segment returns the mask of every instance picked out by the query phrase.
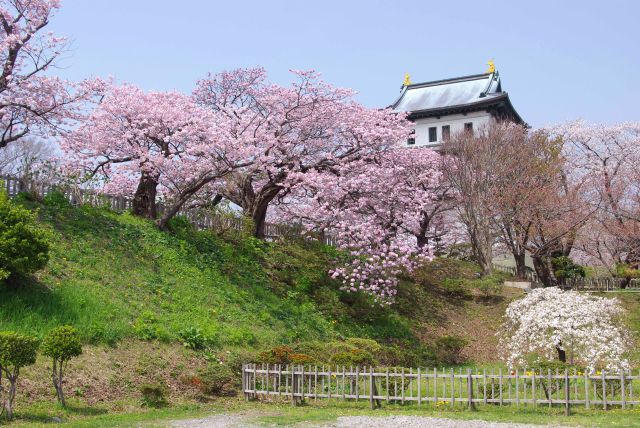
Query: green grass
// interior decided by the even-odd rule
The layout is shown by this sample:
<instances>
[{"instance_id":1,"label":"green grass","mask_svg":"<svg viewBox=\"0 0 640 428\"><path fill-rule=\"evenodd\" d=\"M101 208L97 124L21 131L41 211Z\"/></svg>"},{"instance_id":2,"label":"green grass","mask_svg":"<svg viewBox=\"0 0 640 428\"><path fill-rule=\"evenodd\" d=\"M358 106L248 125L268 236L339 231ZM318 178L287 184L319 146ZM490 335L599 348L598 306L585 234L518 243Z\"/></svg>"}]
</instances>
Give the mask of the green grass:
<instances>
[{"instance_id":1,"label":"green grass","mask_svg":"<svg viewBox=\"0 0 640 428\"><path fill-rule=\"evenodd\" d=\"M502 422L515 422L532 424L595 427L640 427L640 410L636 409L623 411L619 409L605 411L598 409L573 408L569 417L565 417L563 408L530 407L516 407L480 406L473 412L461 406L451 410L448 406L435 407L426 403L419 407L415 404L399 405L385 403L381 409L369 410L368 403L342 402L314 402L310 399L305 405L294 407L285 402L275 403L252 402L246 403L237 399L223 399L211 404L192 404L163 409L151 409L130 413L114 414L99 410L83 408L59 409L53 412L41 406L34 406L22 411L20 426L31 427L50 426L53 415L61 418L63 422L62 426L77 427L98 427L133 426L154 427L167 426L170 420L175 420L199 418L221 413L242 415L248 423L270 426L289 426L299 424L321 424L334 421L341 416L393 416L404 415L469 420L473 419ZM9 426L19 426L15 423Z\"/></svg>"},{"instance_id":2,"label":"green grass","mask_svg":"<svg viewBox=\"0 0 640 428\"><path fill-rule=\"evenodd\" d=\"M17 291L0 286L0 328L43 336L50 328L67 323L78 328L87 342L109 344L130 337L168 341L179 340L180 332L188 328L197 328L217 347L261 347L272 344L356 336L384 339L391 337L415 340L408 319L391 310L373 308L366 298L343 295L338 284L327 275L327 266L333 250L317 244L305 243L269 244L243 235L223 239L210 232L192 230L177 220L173 232L159 231L152 222L102 209L50 206L27 203L31 208L38 209L41 223L53 232L53 240L49 265L34 278L25 280Z\"/></svg>"}]
</instances>

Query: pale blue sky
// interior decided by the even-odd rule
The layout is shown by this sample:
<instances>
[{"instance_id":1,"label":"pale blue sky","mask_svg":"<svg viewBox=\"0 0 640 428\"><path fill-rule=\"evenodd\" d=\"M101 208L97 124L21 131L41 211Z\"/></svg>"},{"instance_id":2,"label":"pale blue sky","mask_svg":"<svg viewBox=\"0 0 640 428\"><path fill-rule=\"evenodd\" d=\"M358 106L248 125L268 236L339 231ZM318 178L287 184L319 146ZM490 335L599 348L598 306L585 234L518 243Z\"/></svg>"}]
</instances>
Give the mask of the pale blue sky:
<instances>
[{"instance_id":1,"label":"pale blue sky","mask_svg":"<svg viewBox=\"0 0 640 428\"><path fill-rule=\"evenodd\" d=\"M384 107L395 100L405 71L417 82L485 72L487 60L493 57L514 105L524 119L534 126L580 117L593 121L609 122L640 119L638 104L640 97L640 1L629 0L587 1L439 1L251 1L158 0L63 0L63 8L52 20L50 30L73 39L72 50L63 57L59 74L68 78L110 75L148 89L190 91L195 80L210 71L260 65L265 67L275 82L288 83L288 69L316 69L328 82L358 90L358 100L371 107Z\"/></svg>"}]
</instances>

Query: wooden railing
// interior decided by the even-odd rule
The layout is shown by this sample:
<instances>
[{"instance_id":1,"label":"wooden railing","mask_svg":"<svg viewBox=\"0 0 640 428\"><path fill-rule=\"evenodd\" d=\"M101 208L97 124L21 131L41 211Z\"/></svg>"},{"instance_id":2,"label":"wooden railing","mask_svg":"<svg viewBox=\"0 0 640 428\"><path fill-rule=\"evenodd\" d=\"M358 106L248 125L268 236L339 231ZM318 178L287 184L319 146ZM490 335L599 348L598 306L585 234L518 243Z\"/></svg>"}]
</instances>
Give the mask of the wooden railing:
<instances>
[{"instance_id":1,"label":"wooden railing","mask_svg":"<svg viewBox=\"0 0 640 428\"><path fill-rule=\"evenodd\" d=\"M245 399L279 399L288 401L295 405L307 399L312 400L326 399L368 401L372 408L381 406L382 401L397 403L415 402L419 405L430 403L437 406L467 406L471 408L478 404L488 405L537 406L561 406L568 410L571 405L577 405L607 409L613 406L627 407L640 405L640 371L612 373L598 372L591 374L570 370L519 369L508 373L499 370L417 368L325 367L297 365L293 366L244 364L242 371L242 387Z\"/></svg>"},{"instance_id":2,"label":"wooden railing","mask_svg":"<svg viewBox=\"0 0 640 428\"><path fill-rule=\"evenodd\" d=\"M631 279L629 282L626 278L604 277L598 277L594 278L564 278L559 280L559 287L569 290L592 292L628 291L631 292L640 292L640 279ZM539 279L538 275L534 271L527 269L525 276L525 280L532 282L532 288L542 287L542 283ZM517 276L516 267L493 264L493 268L498 271L506 273L515 277Z\"/></svg>"},{"instance_id":3,"label":"wooden railing","mask_svg":"<svg viewBox=\"0 0 640 428\"><path fill-rule=\"evenodd\" d=\"M54 184L36 180L26 180L11 176L0 176L1 187L11 198L22 192L29 192L39 198L43 198L48 194L54 191L60 192L73 205L80 205L87 204L98 207L105 207L117 212L122 212L132 208L132 199L119 196L108 195L99 193L93 190L65 185ZM243 231L247 223L240 217L217 215L201 209L182 209L177 214L186 218L199 229L207 229L220 231L229 230ZM314 237L304 233L302 226L268 222L265 226L265 237L270 240L295 237L320 240L326 245L336 246L337 240L330 234L325 234ZM162 204L158 204L158 211L162 212L164 208Z\"/></svg>"}]
</instances>

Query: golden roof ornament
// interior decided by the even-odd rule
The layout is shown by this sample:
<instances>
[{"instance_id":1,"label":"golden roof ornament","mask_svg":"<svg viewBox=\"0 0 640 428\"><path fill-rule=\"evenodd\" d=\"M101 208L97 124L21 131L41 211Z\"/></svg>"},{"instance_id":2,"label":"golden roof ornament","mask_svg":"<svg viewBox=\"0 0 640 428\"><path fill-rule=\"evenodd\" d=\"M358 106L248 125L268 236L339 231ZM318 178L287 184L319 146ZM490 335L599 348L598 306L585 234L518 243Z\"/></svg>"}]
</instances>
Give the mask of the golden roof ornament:
<instances>
[{"instance_id":1,"label":"golden roof ornament","mask_svg":"<svg viewBox=\"0 0 640 428\"><path fill-rule=\"evenodd\" d=\"M492 59L487 62L488 66L488 70L486 72L487 74L494 73L495 73L495 65L493 59Z\"/></svg>"},{"instance_id":2,"label":"golden roof ornament","mask_svg":"<svg viewBox=\"0 0 640 428\"><path fill-rule=\"evenodd\" d=\"M411 81L409 73L405 73L403 82L403 86L408 86L412 84Z\"/></svg>"}]
</instances>

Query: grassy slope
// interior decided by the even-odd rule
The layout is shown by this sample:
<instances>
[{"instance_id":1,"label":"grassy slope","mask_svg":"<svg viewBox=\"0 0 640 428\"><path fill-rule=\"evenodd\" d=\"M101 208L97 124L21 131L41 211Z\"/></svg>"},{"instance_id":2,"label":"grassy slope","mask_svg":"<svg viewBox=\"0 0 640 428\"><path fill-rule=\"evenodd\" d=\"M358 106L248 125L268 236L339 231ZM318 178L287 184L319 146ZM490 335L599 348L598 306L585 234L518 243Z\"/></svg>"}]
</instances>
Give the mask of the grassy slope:
<instances>
[{"instance_id":1,"label":"grassy slope","mask_svg":"<svg viewBox=\"0 0 640 428\"><path fill-rule=\"evenodd\" d=\"M44 271L18 291L0 289L0 328L16 330L38 335L59 324L71 324L79 328L88 342L113 343L125 337L153 338L175 340L181 330L191 327L198 328L223 346L248 346L337 337L341 334L383 336L395 332L400 335L410 335L402 320L391 311L383 311L370 323L360 323L338 300L338 286L326 276L323 249L307 250L300 246L276 246L249 239L226 242L209 233L161 233L149 222L130 216L89 208L62 210L40 206L41 221L52 230L54 236L50 262ZM324 283L319 299L325 301L323 309L308 296Z\"/></svg>"},{"instance_id":2,"label":"grassy slope","mask_svg":"<svg viewBox=\"0 0 640 428\"><path fill-rule=\"evenodd\" d=\"M267 244L248 238L220 238L208 232L193 232L177 226L172 233L158 231L152 223L127 215L85 207L80 209L30 205L39 209L41 222L52 231L53 243L50 262L46 268L17 291L0 288L0 330L16 330L41 336L54 325L71 324L79 328L89 345L83 356L71 363L67 387L75 407L66 411L51 406L52 394L47 375L48 362L42 358L22 374L18 410L24 421L32 417L42 421L53 415L64 415L65 419L92 417L106 411L132 411L139 407L139 387L141 383L161 380L169 386L171 404L193 403L200 398L197 389L187 379L207 363L202 355L187 350L180 344L179 333L189 327L199 328L213 340L218 358L230 349L262 349L276 344L347 337L369 337L381 341L428 342L444 334L461 335L469 341L463 353L477 363L494 363L497 357L495 336L505 305L522 294L519 290L505 290L496 298L487 300L468 294L464 297L452 295L442 287L442 277L447 276L447 269L430 272L418 283L404 282L396 306L385 309L374 308L366 299L340 293L339 286L326 275L327 259L334 255L330 248L297 244ZM629 322L635 332L640 332L640 295L628 294L621 297L630 314Z\"/></svg>"}]
</instances>

